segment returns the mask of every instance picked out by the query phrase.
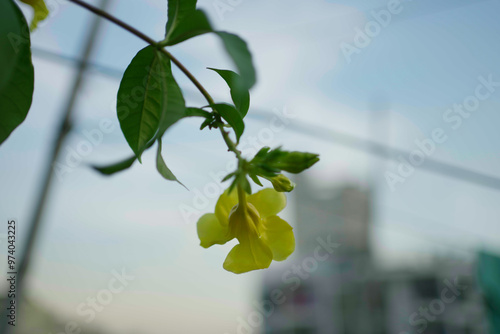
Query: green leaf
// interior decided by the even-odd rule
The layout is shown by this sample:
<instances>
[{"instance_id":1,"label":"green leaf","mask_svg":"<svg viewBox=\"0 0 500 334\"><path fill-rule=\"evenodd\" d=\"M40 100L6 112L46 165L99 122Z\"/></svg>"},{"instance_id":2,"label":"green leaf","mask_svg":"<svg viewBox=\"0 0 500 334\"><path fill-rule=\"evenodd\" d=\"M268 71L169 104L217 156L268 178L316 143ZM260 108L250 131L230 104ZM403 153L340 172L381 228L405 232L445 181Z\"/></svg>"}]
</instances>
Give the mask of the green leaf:
<instances>
[{"instance_id":1,"label":"green leaf","mask_svg":"<svg viewBox=\"0 0 500 334\"><path fill-rule=\"evenodd\" d=\"M139 160L148 143L153 140L159 129L161 120L163 129L177 117L170 118L165 115L167 108L167 96L169 91L171 76L169 60L159 52L153 46L147 46L136 54L127 68L122 78L118 92L117 101L117 111L122 131L129 145Z\"/></svg>"},{"instance_id":2,"label":"green leaf","mask_svg":"<svg viewBox=\"0 0 500 334\"><path fill-rule=\"evenodd\" d=\"M237 141L239 142L239 140L244 131L244 123L240 113L233 106L226 104L221 103L219 104L214 104L210 106L218 112L223 119L227 121L230 126L234 129L236 136Z\"/></svg>"},{"instance_id":3,"label":"green leaf","mask_svg":"<svg viewBox=\"0 0 500 334\"><path fill-rule=\"evenodd\" d=\"M206 119L212 118L212 113L209 112L199 108L190 107L185 109L185 113L184 117L201 117L208 118Z\"/></svg>"},{"instance_id":4,"label":"green leaf","mask_svg":"<svg viewBox=\"0 0 500 334\"><path fill-rule=\"evenodd\" d=\"M226 82L229 86L232 99L237 109L240 113L243 119L245 117L248 111L250 103L250 95L248 89L245 88L242 80L240 75L232 71L212 68L208 68L218 73Z\"/></svg>"},{"instance_id":5,"label":"green leaf","mask_svg":"<svg viewBox=\"0 0 500 334\"><path fill-rule=\"evenodd\" d=\"M118 172L122 171L131 167L137 159L138 158L134 155L124 160L111 165L105 166L92 166L92 168L105 175L111 175L117 172ZM150 148L154 143L154 141L150 141L146 147L146 149Z\"/></svg>"},{"instance_id":6,"label":"green leaf","mask_svg":"<svg viewBox=\"0 0 500 334\"><path fill-rule=\"evenodd\" d=\"M171 181L175 181L177 182L187 189L176 177L167 166L161 154L162 148L162 142L161 138L158 138L158 146L156 164L158 172L166 179Z\"/></svg>"},{"instance_id":7,"label":"green leaf","mask_svg":"<svg viewBox=\"0 0 500 334\"><path fill-rule=\"evenodd\" d=\"M127 158L127 159L111 165L105 166L92 166L92 168L105 175L111 175L118 172L125 170L129 168L133 165L137 158L136 156L131 156L133 157Z\"/></svg>"},{"instance_id":8,"label":"green leaf","mask_svg":"<svg viewBox=\"0 0 500 334\"><path fill-rule=\"evenodd\" d=\"M29 34L26 24L23 24L24 17L19 17L17 7L11 0L0 2L0 85L0 89L6 84L11 77L18 58L17 56L19 47L13 43L19 44L19 42L24 42L23 34ZM21 30L25 27L25 31Z\"/></svg>"},{"instance_id":9,"label":"green leaf","mask_svg":"<svg viewBox=\"0 0 500 334\"><path fill-rule=\"evenodd\" d=\"M15 128L16 128L24 121L31 106L34 87L34 70L31 59L30 41L29 30L25 19L21 11L12 0L2 0L0 3L0 114L0 144L6 140Z\"/></svg>"},{"instance_id":10,"label":"green leaf","mask_svg":"<svg viewBox=\"0 0 500 334\"><path fill-rule=\"evenodd\" d=\"M243 88L249 89L256 83L256 74L251 54L245 41L236 35L227 32L219 31L214 31L205 13L201 10L196 10L196 0L168 0L168 18L165 39L159 44L162 46L174 45L196 36L207 33L213 32L221 38L226 51L235 64L238 71L242 78L241 83Z\"/></svg>"},{"instance_id":11,"label":"green leaf","mask_svg":"<svg viewBox=\"0 0 500 334\"><path fill-rule=\"evenodd\" d=\"M181 21L186 17L196 10L196 6L197 0L168 0L168 18L166 26L166 37L173 32Z\"/></svg>"},{"instance_id":12,"label":"green leaf","mask_svg":"<svg viewBox=\"0 0 500 334\"><path fill-rule=\"evenodd\" d=\"M256 74L251 54L245 41L238 36L227 32L218 31L220 32L214 32L221 38L227 52L235 64L242 79L242 83L244 88L249 89L255 84L256 80Z\"/></svg>"},{"instance_id":13,"label":"green leaf","mask_svg":"<svg viewBox=\"0 0 500 334\"><path fill-rule=\"evenodd\" d=\"M160 119L159 131L157 137L162 137L167 129L185 116L186 109L185 102L182 92L173 75L171 69L171 62L162 53L158 52L158 57L162 58L162 61L158 63L157 73L162 76L165 81L162 87L163 91L163 108L162 115Z\"/></svg>"},{"instance_id":14,"label":"green leaf","mask_svg":"<svg viewBox=\"0 0 500 334\"><path fill-rule=\"evenodd\" d=\"M30 30L33 30L32 31L36 29L39 22L44 20L48 17L49 13L49 11L46 6L44 0L20 0L20 1L29 5L33 8L34 12L34 15L31 23L30 24Z\"/></svg>"},{"instance_id":15,"label":"green leaf","mask_svg":"<svg viewBox=\"0 0 500 334\"><path fill-rule=\"evenodd\" d=\"M167 23L166 35L165 39L161 43L162 46L169 46L177 44L191 38L207 33L212 32L212 27L205 13L201 10L195 10L190 4L194 1L178 0L173 1L169 0L169 19ZM172 19L170 19L171 8L172 6Z\"/></svg>"}]
</instances>

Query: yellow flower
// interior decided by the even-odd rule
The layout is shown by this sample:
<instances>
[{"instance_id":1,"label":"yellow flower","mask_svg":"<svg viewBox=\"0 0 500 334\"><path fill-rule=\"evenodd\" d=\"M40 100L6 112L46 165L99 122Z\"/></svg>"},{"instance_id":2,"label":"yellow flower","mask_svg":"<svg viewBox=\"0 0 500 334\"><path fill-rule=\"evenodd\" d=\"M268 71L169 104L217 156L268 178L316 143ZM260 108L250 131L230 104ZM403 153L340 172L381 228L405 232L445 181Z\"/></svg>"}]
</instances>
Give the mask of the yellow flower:
<instances>
[{"instance_id":1,"label":"yellow flower","mask_svg":"<svg viewBox=\"0 0 500 334\"><path fill-rule=\"evenodd\" d=\"M248 196L242 189L229 193L227 189L220 197L216 205L214 214L206 214L200 218L197 224L197 229L201 247L207 248L215 244L224 244L236 237L239 242L229 253L223 264L224 269L238 274L254 270L268 268L272 260L281 261L285 260L295 250L295 240L292 227L276 215L286 207L286 198L284 194L269 188Z\"/></svg>"}]
</instances>

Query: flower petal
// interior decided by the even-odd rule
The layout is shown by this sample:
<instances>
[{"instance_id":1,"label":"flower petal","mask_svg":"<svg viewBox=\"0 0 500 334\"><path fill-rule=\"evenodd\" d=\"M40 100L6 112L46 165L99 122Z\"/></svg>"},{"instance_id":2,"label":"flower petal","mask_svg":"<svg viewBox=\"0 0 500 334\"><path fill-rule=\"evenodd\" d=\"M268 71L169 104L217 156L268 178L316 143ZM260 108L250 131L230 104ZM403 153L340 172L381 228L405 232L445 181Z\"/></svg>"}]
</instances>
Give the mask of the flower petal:
<instances>
[{"instance_id":1,"label":"flower petal","mask_svg":"<svg viewBox=\"0 0 500 334\"><path fill-rule=\"evenodd\" d=\"M197 224L197 228L198 236L200 240L200 245L205 248L207 248L215 244L224 244L228 241L232 239L229 235L227 225L223 226L218 220L215 214L205 214L198 220Z\"/></svg>"},{"instance_id":2,"label":"flower petal","mask_svg":"<svg viewBox=\"0 0 500 334\"><path fill-rule=\"evenodd\" d=\"M230 195L227 188L219 198L215 207L215 214L217 218L222 225L227 226L228 224L228 220L229 214L231 210L238 202L238 198L237 191L233 190Z\"/></svg>"},{"instance_id":3,"label":"flower petal","mask_svg":"<svg viewBox=\"0 0 500 334\"><path fill-rule=\"evenodd\" d=\"M286 196L282 193L270 188L266 188L248 197L248 202L254 205L259 212L261 218L265 218L276 215L286 207Z\"/></svg>"},{"instance_id":4,"label":"flower petal","mask_svg":"<svg viewBox=\"0 0 500 334\"><path fill-rule=\"evenodd\" d=\"M34 14L32 20L30 24L30 30L33 31L37 28L37 24L41 21L45 20L48 16L49 15L49 11L44 1L42 0L20 0L23 2L31 6L34 10Z\"/></svg>"},{"instance_id":5,"label":"flower petal","mask_svg":"<svg viewBox=\"0 0 500 334\"><path fill-rule=\"evenodd\" d=\"M272 261L272 252L260 238L256 237L250 239L233 247L233 248L229 253L224 262L223 266L225 270L238 274L254 270L268 268Z\"/></svg>"},{"instance_id":6,"label":"flower petal","mask_svg":"<svg viewBox=\"0 0 500 334\"><path fill-rule=\"evenodd\" d=\"M293 229L286 221L276 216L272 216L263 220L263 227L262 238L272 251L274 260L279 261L285 260L295 249L295 241Z\"/></svg>"}]
</instances>

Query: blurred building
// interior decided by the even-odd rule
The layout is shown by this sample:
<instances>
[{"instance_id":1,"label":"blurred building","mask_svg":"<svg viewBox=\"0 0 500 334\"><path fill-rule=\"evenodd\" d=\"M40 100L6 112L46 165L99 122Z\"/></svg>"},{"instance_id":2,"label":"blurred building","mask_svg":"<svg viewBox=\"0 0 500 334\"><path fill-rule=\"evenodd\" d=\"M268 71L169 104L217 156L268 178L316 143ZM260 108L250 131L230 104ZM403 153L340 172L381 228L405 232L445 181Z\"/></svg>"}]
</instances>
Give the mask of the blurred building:
<instances>
[{"instance_id":1,"label":"blurred building","mask_svg":"<svg viewBox=\"0 0 500 334\"><path fill-rule=\"evenodd\" d=\"M305 188L308 182L301 182L295 193L298 223L296 228L297 252L294 260L286 261L285 269L269 270L265 273L262 305L267 305L263 329L263 333L290 334L402 334L416 333L439 334L473 334L486 333L484 312L480 293L476 287L474 276L475 264L451 259L438 259L417 271L409 269L384 269L377 266L370 251L371 191L348 185L323 192Z\"/></svg>"}]
</instances>

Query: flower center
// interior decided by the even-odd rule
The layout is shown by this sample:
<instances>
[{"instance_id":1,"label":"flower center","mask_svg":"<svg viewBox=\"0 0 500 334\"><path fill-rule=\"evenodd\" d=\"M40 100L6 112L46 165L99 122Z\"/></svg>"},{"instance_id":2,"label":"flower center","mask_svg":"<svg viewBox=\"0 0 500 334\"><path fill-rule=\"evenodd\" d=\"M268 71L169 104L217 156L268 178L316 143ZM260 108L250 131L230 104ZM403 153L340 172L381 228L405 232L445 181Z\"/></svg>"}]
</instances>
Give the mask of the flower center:
<instances>
[{"instance_id":1,"label":"flower center","mask_svg":"<svg viewBox=\"0 0 500 334\"><path fill-rule=\"evenodd\" d=\"M233 207L230 213L229 218L229 230L232 236L236 237L239 240L246 239L249 237L260 237L261 220L260 215L258 211L252 204L248 203L243 204L239 203Z\"/></svg>"}]
</instances>

